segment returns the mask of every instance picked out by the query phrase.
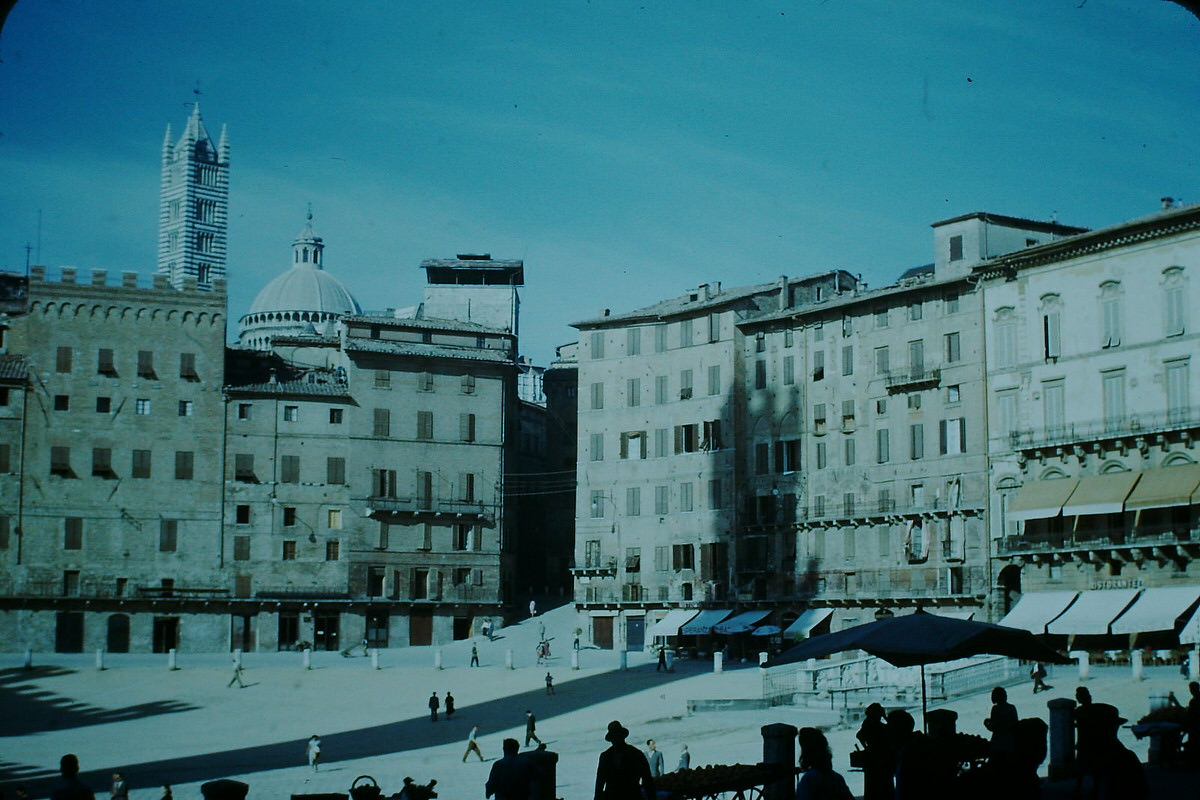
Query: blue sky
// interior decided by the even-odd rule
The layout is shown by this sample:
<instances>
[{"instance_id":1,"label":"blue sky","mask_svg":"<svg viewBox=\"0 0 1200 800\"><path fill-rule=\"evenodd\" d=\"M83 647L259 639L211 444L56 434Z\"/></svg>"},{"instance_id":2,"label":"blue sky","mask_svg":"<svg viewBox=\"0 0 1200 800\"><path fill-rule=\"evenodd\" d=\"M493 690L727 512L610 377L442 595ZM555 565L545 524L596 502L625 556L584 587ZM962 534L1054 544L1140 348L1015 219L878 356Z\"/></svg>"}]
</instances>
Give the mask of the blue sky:
<instances>
[{"instance_id":1,"label":"blue sky","mask_svg":"<svg viewBox=\"0 0 1200 800\"><path fill-rule=\"evenodd\" d=\"M716 280L730 287L842 267L879 286L932 257L930 222L980 210L1096 228L1152 212L1163 195L1197 201L1200 22L1171 2L1081 0L740 2L529 2L249 2L19 0L0 34L0 269L23 269L27 241L36 248L34 262L150 273L154 270L159 152L166 124L181 130L198 80L202 113L214 135L227 122L232 144L229 263L231 320L245 312L260 287L289 265L290 247L310 201L330 270L371 310L419 301L422 259L472 251L526 260L521 349L542 364L575 335L569 324L607 308L629 310Z\"/></svg>"}]
</instances>

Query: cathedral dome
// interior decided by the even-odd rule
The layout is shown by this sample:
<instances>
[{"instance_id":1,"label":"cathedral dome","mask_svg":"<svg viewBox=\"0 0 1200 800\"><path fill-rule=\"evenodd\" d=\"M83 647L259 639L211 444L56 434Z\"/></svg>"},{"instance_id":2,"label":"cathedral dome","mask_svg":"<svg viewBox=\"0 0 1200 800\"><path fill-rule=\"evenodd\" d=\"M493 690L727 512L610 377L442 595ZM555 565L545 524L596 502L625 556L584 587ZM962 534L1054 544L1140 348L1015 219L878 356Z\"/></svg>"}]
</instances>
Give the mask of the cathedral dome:
<instances>
[{"instance_id":1,"label":"cathedral dome","mask_svg":"<svg viewBox=\"0 0 1200 800\"><path fill-rule=\"evenodd\" d=\"M359 304L340 280L316 265L310 264L297 264L271 281L258 293L249 311L250 315L275 312L318 312L338 315L357 314L361 312Z\"/></svg>"},{"instance_id":2,"label":"cathedral dome","mask_svg":"<svg viewBox=\"0 0 1200 800\"><path fill-rule=\"evenodd\" d=\"M331 332L333 323L342 316L361 313L361 307L343 283L323 269L323 240L313 232L310 211L305 228L293 243L293 263L290 269L273 279L258 293L249 311L239 322L239 340L243 346L266 349L274 337L323 335Z\"/></svg>"}]
</instances>

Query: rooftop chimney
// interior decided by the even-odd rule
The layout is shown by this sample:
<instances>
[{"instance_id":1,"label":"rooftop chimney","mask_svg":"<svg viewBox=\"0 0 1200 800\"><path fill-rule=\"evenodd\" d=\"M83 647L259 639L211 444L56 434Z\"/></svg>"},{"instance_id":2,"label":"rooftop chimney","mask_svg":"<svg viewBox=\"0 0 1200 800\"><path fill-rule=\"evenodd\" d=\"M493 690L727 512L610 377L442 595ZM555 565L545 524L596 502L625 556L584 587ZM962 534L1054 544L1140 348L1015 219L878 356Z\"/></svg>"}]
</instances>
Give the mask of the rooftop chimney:
<instances>
[{"instance_id":1,"label":"rooftop chimney","mask_svg":"<svg viewBox=\"0 0 1200 800\"><path fill-rule=\"evenodd\" d=\"M1174 198L1170 197L1162 197L1161 200L1161 204L1162 210L1168 210L1172 208L1174 204Z\"/></svg>"}]
</instances>

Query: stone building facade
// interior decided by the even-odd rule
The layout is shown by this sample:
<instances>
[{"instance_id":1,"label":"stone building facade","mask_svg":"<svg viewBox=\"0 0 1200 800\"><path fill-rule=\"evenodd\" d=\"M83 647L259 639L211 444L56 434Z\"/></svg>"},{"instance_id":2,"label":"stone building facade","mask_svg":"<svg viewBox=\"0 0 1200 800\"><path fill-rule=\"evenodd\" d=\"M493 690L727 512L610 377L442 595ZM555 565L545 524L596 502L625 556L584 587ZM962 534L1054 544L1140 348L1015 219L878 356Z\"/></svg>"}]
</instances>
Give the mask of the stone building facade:
<instances>
[{"instance_id":1,"label":"stone building facade","mask_svg":"<svg viewBox=\"0 0 1200 800\"><path fill-rule=\"evenodd\" d=\"M6 342L9 382L1 451L7 451L3 512L8 533L2 550L4 593L0 623L8 646L67 651L100 648L122 653L137 643L158 651L207 642L213 624L223 629L228 623L201 610L208 600L225 594L225 579L220 569L222 484L221 475L225 315L224 283L216 279L209 290L199 290L190 276L178 290L157 274L151 288L138 286L136 273L122 273L120 285L109 285L105 271L94 270L85 283L74 269L63 268L60 282L47 281L43 268L33 267L28 278L6 275L5 283L26 284L23 306L8 313ZM194 625L180 624L187 616L204 620Z\"/></svg>"},{"instance_id":2,"label":"stone building facade","mask_svg":"<svg viewBox=\"0 0 1200 800\"><path fill-rule=\"evenodd\" d=\"M1139 604L1174 597L1179 608L1162 612L1172 618L1200 597L1200 533L1196 507L1200 501L1200 409L1200 376L1193 360L1200 349L1200 206L1170 207L1143 218L1012 253L977 266L971 275L983 291L987 349L991 521L997 582L994 617L1012 613L1023 597L1041 608L1040 617L1019 620L1032 628L1083 636L1122 632L1161 636L1164 631L1128 630L1110 623L1136 598ZM1068 625L1086 612L1094 614L1094 627ZM1074 611L1059 624L1053 620L1069 606Z\"/></svg>"}]
</instances>

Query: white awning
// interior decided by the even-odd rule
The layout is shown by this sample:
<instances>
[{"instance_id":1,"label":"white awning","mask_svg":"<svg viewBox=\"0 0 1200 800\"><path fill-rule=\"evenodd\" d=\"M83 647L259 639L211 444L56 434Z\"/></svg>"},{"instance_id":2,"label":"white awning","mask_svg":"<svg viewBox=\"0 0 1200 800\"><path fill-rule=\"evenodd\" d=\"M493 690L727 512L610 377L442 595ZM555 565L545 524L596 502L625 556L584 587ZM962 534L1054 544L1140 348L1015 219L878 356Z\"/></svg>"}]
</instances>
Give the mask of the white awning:
<instances>
[{"instance_id":1,"label":"white awning","mask_svg":"<svg viewBox=\"0 0 1200 800\"><path fill-rule=\"evenodd\" d=\"M700 612L683 626L679 632L683 635L703 635L711 633L714 626L732 613L730 609L707 609Z\"/></svg>"},{"instance_id":2,"label":"white awning","mask_svg":"<svg viewBox=\"0 0 1200 800\"><path fill-rule=\"evenodd\" d=\"M1086 591L1082 592L1069 609L1046 626L1046 631L1051 634L1084 635L1109 633L1111 624L1133 601L1139 593L1139 589L1113 589Z\"/></svg>"},{"instance_id":3,"label":"white awning","mask_svg":"<svg viewBox=\"0 0 1200 800\"><path fill-rule=\"evenodd\" d=\"M1128 471L1082 477L1077 487L1062 507L1063 516L1091 515L1121 513L1124 509L1124 503L1142 474L1134 471Z\"/></svg>"},{"instance_id":4,"label":"white awning","mask_svg":"<svg viewBox=\"0 0 1200 800\"><path fill-rule=\"evenodd\" d=\"M958 619L969 620L973 618L976 613L975 609L939 609L928 613L940 616Z\"/></svg>"},{"instance_id":5,"label":"white awning","mask_svg":"<svg viewBox=\"0 0 1200 800\"><path fill-rule=\"evenodd\" d=\"M1016 521L1056 517L1079 482L1077 479L1063 479L1030 482L1021 487L1006 512L1009 520Z\"/></svg>"},{"instance_id":6,"label":"white awning","mask_svg":"<svg viewBox=\"0 0 1200 800\"><path fill-rule=\"evenodd\" d=\"M1078 593L1074 591L1054 591L1024 593L1019 601L998 624L1030 631L1036 634L1045 634L1047 624L1063 613L1077 597Z\"/></svg>"},{"instance_id":7,"label":"white awning","mask_svg":"<svg viewBox=\"0 0 1200 800\"><path fill-rule=\"evenodd\" d=\"M829 618L834 611L830 608L811 608L806 610L789 626L782 632L786 638L801 639L807 637L814 628Z\"/></svg>"},{"instance_id":8,"label":"white awning","mask_svg":"<svg viewBox=\"0 0 1200 800\"><path fill-rule=\"evenodd\" d=\"M1181 644L1200 644L1200 607L1192 614L1181 630L1178 637Z\"/></svg>"},{"instance_id":9,"label":"white awning","mask_svg":"<svg viewBox=\"0 0 1200 800\"><path fill-rule=\"evenodd\" d=\"M1127 510L1158 507L1185 506L1192 502L1193 493L1200 487L1200 464L1188 464L1144 471L1138 483L1124 504Z\"/></svg>"},{"instance_id":10,"label":"white awning","mask_svg":"<svg viewBox=\"0 0 1200 800\"><path fill-rule=\"evenodd\" d=\"M697 609L671 609L667 615L652 625L646 635L651 638L675 636L679 634L679 630L682 625L697 615Z\"/></svg>"},{"instance_id":11,"label":"white awning","mask_svg":"<svg viewBox=\"0 0 1200 800\"><path fill-rule=\"evenodd\" d=\"M714 626L713 632L720 634L734 634L747 632L752 629L755 624L770 614L770 609L745 611Z\"/></svg>"},{"instance_id":12,"label":"white awning","mask_svg":"<svg viewBox=\"0 0 1200 800\"><path fill-rule=\"evenodd\" d=\"M1123 634L1159 631L1174 631L1176 622L1195 606L1200 597L1200 584L1189 586L1155 587L1145 589L1132 605L1112 624L1111 631L1115 634Z\"/></svg>"},{"instance_id":13,"label":"white awning","mask_svg":"<svg viewBox=\"0 0 1200 800\"><path fill-rule=\"evenodd\" d=\"M754 629L751 633L752 636L761 636L763 637L781 634L782 630L779 626L773 625L763 625Z\"/></svg>"}]
</instances>

